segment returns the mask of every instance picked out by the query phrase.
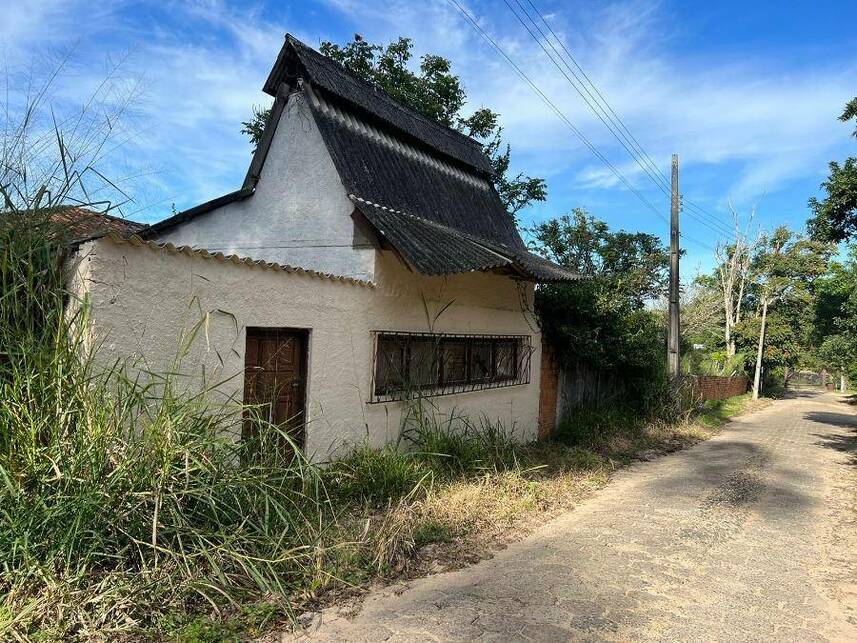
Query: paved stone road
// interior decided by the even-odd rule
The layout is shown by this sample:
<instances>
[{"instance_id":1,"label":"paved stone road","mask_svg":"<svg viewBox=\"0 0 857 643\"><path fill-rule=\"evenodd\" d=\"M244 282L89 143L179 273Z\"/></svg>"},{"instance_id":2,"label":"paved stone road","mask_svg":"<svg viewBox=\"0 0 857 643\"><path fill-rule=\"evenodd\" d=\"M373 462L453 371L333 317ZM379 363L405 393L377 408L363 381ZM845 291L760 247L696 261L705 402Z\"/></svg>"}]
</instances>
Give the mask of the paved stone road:
<instances>
[{"instance_id":1,"label":"paved stone road","mask_svg":"<svg viewBox=\"0 0 857 643\"><path fill-rule=\"evenodd\" d=\"M802 394L732 423L718 437L682 452L629 468L589 501L487 561L456 572L441 574L371 594L357 616L350 620L328 609L314 628L299 638L346 641L485 640L491 641L646 640L708 640L857 641L857 515L854 510L857 475L857 414L836 395Z\"/></svg>"}]
</instances>

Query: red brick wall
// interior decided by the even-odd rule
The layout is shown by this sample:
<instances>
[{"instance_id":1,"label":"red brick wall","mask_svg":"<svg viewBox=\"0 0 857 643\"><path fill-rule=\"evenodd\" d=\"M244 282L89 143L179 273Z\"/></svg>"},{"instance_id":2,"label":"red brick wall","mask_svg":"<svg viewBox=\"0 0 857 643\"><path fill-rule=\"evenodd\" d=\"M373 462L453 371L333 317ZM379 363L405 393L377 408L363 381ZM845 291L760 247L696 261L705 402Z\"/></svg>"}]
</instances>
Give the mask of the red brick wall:
<instances>
[{"instance_id":1,"label":"red brick wall","mask_svg":"<svg viewBox=\"0 0 857 643\"><path fill-rule=\"evenodd\" d=\"M692 387L694 396L699 397L702 401L713 400L721 400L746 393L748 389L748 379L744 377L696 376L690 376L692 383Z\"/></svg>"},{"instance_id":2,"label":"red brick wall","mask_svg":"<svg viewBox=\"0 0 857 643\"><path fill-rule=\"evenodd\" d=\"M546 342L542 341L539 408L539 439L547 439L554 431L556 424L559 370L554 353Z\"/></svg>"}]
</instances>

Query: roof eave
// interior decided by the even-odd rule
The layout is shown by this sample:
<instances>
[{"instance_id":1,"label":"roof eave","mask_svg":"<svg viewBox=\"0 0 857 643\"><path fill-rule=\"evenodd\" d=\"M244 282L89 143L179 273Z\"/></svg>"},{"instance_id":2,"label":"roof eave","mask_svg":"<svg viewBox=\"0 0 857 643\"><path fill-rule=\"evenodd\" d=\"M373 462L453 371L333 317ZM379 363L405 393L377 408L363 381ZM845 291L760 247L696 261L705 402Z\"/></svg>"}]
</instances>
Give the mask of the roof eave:
<instances>
[{"instance_id":1,"label":"roof eave","mask_svg":"<svg viewBox=\"0 0 857 643\"><path fill-rule=\"evenodd\" d=\"M253 194L255 187L244 187L237 190L218 197L183 211L150 226L140 231L139 236L144 239L148 239L209 212L224 205L244 199Z\"/></svg>"}]
</instances>

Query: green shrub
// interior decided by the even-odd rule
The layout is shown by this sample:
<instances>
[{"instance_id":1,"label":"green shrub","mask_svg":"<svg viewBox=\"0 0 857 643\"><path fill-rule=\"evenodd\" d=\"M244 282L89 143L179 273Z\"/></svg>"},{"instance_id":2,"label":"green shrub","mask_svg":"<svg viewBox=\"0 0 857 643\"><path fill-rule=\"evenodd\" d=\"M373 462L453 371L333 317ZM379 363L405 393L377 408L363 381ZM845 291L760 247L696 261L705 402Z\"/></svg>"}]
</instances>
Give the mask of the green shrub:
<instances>
[{"instance_id":1,"label":"green shrub","mask_svg":"<svg viewBox=\"0 0 857 643\"><path fill-rule=\"evenodd\" d=\"M431 469L411 454L402 452L394 445L386 445L380 448L373 448L364 443L347 456L332 463L323 474L330 494L337 500L346 502L356 500L373 504L382 504L410 493L420 485L430 485L433 478Z\"/></svg>"},{"instance_id":2,"label":"green shrub","mask_svg":"<svg viewBox=\"0 0 857 643\"><path fill-rule=\"evenodd\" d=\"M565 444L586 447L602 447L606 441L618 434L634 434L639 432L641 425L640 413L620 405L592 404L590 405L576 405L568 409L558 424L552 439Z\"/></svg>"},{"instance_id":3,"label":"green shrub","mask_svg":"<svg viewBox=\"0 0 857 643\"><path fill-rule=\"evenodd\" d=\"M436 408L425 400L416 400L404 417L402 434L404 442L414 451L414 455L439 475L445 476L466 474L484 470L510 467L516 464L515 445L511 431L483 416L476 424L468 417L454 411L444 416L438 413Z\"/></svg>"},{"instance_id":4,"label":"green shrub","mask_svg":"<svg viewBox=\"0 0 857 643\"><path fill-rule=\"evenodd\" d=\"M260 460L256 453L282 454L282 440L288 439L277 427L260 423L257 441L237 441L233 438L244 408L212 405L203 391L195 395L182 394L180 363L173 373L130 377L122 365L98 366L86 348L86 307L67 316L58 238L21 232L18 214L0 221L0 278L5 286L0 298L0 599L10 614L0 614L3 637L59 639L126 636L147 630L168 612L240 602L275 593L285 595L317 574L315 552L327 537L320 517L330 511L317 469L300 458L269 455Z\"/></svg>"}]
</instances>

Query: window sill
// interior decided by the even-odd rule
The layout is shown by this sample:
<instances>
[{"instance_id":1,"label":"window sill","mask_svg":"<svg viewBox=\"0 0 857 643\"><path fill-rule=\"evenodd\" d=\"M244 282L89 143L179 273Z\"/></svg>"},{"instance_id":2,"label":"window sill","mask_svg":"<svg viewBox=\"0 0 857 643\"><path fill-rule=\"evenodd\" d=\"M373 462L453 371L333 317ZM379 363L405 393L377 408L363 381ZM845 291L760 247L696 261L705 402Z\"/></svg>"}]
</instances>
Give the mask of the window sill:
<instances>
[{"instance_id":1,"label":"window sill","mask_svg":"<svg viewBox=\"0 0 857 643\"><path fill-rule=\"evenodd\" d=\"M468 393L500 389L528 385L530 380L520 381L514 379L506 381L431 388L425 388L411 393L395 392L374 395L366 404L378 404L413 400L425 398L431 398Z\"/></svg>"}]
</instances>

